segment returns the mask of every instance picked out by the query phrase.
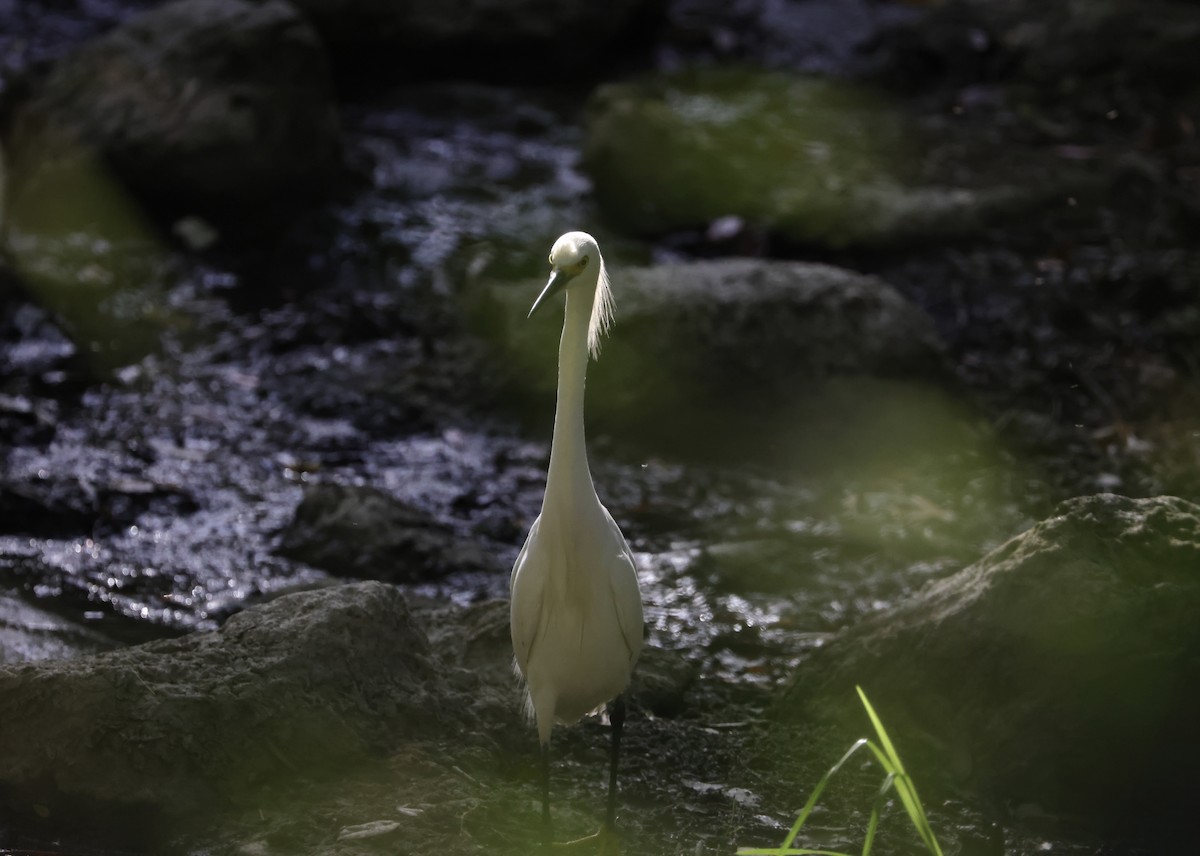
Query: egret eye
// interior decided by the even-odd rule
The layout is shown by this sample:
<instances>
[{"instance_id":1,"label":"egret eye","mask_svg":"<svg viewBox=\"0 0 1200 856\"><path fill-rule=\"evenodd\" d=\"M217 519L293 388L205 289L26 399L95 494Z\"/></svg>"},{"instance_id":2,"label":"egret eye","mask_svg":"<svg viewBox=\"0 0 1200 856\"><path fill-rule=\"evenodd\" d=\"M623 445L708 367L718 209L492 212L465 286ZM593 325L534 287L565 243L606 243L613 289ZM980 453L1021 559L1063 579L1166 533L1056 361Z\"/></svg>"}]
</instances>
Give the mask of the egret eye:
<instances>
[{"instance_id":1,"label":"egret eye","mask_svg":"<svg viewBox=\"0 0 1200 856\"><path fill-rule=\"evenodd\" d=\"M586 267L589 260L589 256L584 256L579 264L580 270Z\"/></svg>"}]
</instances>

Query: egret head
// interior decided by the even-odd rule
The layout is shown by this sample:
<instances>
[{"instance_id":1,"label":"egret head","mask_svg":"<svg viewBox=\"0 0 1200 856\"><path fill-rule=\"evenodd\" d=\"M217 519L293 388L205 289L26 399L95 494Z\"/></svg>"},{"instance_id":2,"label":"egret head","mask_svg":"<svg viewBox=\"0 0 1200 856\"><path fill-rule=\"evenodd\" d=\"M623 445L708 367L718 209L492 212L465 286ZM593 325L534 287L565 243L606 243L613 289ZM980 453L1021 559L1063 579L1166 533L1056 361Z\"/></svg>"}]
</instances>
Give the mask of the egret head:
<instances>
[{"instance_id":1,"label":"egret head","mask_svg":"<svg viewBox=\"0 0 1200 856\"><path fill-rule=\"evenodd\" d=\"M547 284L535 301L529 313L530 317L559 291L594 290L591 316L588 329L588 347L593 357L598 356L600 339L611 323L613 308L606 269L596 240L586 232L574 231L561 235L553 246L549 256L551 275Z\"/></svg>"}]
</instances>

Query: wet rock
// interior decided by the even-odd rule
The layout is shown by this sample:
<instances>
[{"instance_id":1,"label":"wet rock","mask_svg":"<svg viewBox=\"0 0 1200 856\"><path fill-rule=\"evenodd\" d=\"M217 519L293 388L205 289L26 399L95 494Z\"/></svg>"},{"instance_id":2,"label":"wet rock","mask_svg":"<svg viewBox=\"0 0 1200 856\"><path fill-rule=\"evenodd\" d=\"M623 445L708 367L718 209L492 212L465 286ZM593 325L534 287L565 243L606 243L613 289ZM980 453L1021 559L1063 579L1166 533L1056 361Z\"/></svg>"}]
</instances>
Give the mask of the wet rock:
<instances>
[{"instance_id":1,"label":"wet rock","mask_svg":"<svg viewBox=\"0 0 1200 856\"><path fill-rule=\"evenodd\" d=\"M96 199L105 199L106 210L87 211L89 203L83 201L75 211L86 219L94 216L94 229L80 222L73 225L82 230L63 235L39 234L15 228L6 238L22 291L29 301L18 313L48 319L20 332L21 338L9 354L18 371L37 373L37 379L56 387L68 382L91 382L158 351L162 335L170 329L181 329L191 320L167 304L166 278L176 274L170 256L112 178L107 176L98 183ZM71 180L58 188L69 198L78 190ZM96 175L81 179L89 183Z\"/></svg>"},{"instance_id":2,"label":"wet rock","mask_svg":"<svg viewBox=\"0 0 1200 856\"><path fill-rule=\"evenodd\" d=\"M241 805L254 793L361 761L394 742L448 727L459 709L442 697L435 656L401 595L388 585L367 583L290 595L234 616L219 630L71 660L0 666L0 713L6 724L0 736L0 784L24 795L24 806L41 805L54 816L65 803L142 808L148 821L162 813L196 815L207 807Z\"/></svg>"},{"instance_id":3,"label":"wet rock","mask_svg":"<svg viewBox=\"0 0 1200 856\"><path fill-rule=\"evenodd\" d=\"M655 0L625 0L600 6L581 0L549 4L535 0L501 3L490 0L470 0L456 4L451 15L438 0L392 3L375 0L293 0L313 21L337 53L340 64L363 64L366 57L387 57L387 65L373 67L374 76L399 69L409 72L454 71L457 78L473 74L513 74L514 67L535 70L544 76L547 69L575 70L618 48L616 38L630 29L632 23L654 13Z\"/></svg>"},{"instance_id":4,"label":"wet rock","mask_svg":"<svg viewBox=\"0 0 1200 856\"><path fill-rule=\"evenodd\" d=\"M681 652L659 648L651 645L644 648L636 668L629 693L633 703L659 717L677 717L686 711L686 693L699 677L700 669L696 663L687 659Z\"/></svg>"},{"instance_id":5,"label":"wet rock","mask_svg":"<svg viewBox=\"0 0 1200 856\"><path fill-rule=\"evenodd\" d=\"M874 70L887 85L927 88L952 86L959 87L992 82L1011 74L1017 58L1006 32L1021 19L1011 14L1019 3L973 2L953 2L909 7L910 15L892 20L879 34L878 67Z\"/></svg>"},{"instance_id":6,"label":"wet rock","mask_svg":"<svg viewBox=\"0 0 1200 856\"><path fill-rule=\"evenodd\" d=\"M940 343L931 319L882 280L825 265L733 259L643 268L616 268L611 271L617 316L609 341L588 376L588 426L671 446L674 452L721 437L752 435L757 420L785 422L802 406L807 416L791 430L832 439L847 430L843 417L870 412L876 420L887 410L893 418L889 430L899 431L905 409L933 413L927 394L910 385L942 378L944 366ZM493 287L479 321L500 344L512 381L525 395L523 404L553 400L559 323L525 317L539 284L529 283L523 288Z\"/></svg>"},{"instance_id":7,"label":"wet rock","mask_svg":"<svg viewBox=\"0 0 1200 856\"><path fill-rule=\"evenodd\" d=\"M117 643L132 644L177 634L182 627L195 626L200 619L210 622L222 609L216 601L197 616L196 596L182 593L184 574L147 563L112 543L81 536L71 539L0 535L0 583L11 585L50 609L86 620L90 629ZM65 521L55 520L49 525L60 525ZM246 596L241 592L238 601Z\"/></svg>"},{"instance_id":8,"label":"wet rock","mask_svg":"<svg viewBox=\"0 0 1200 856\"><path fill-rule=\"evenodd\" d=\"M492 564L481 546L464 538L426 512L406 504L379 490L369 487L332 484L309 485L291 523L283 534L279 553L339 576L405 582L417 582L436 578L450 572L484 569Z\"/></svg>"},{"instance_id":9,"label":"wet rock","mask_svg":"<svg viewBox=\"0 0 1200 856\"><path fill-rule=\"evenodd\" d=\"M882 26L897 19L905 20L914 14L909 4L872 3L867 0L807 0L800 2L750 2L729 3L722 0L677 0L668 4L666 25L660 37L660 57L667 63L700 59L750 60L757 65L833 75L849 75L871 67Z\"/></svg>"},{"instance_id":10,"label":"wet rock","mask_svg":"<svg viewBox=\"0 0 1200 856\"><path fill-rule=\"evenodd\" d=\"M161 4L156 0L123 0L103 3L65 4L55 0L0 0L0 13L4 19L4 26L0 31L0 97L5 97L21 87L23 76L31 68L43 67L61 56L75 45L114 27L132 14L151 6Z\"/></svg>"},{"instance_id":11,"label":"wet rock","mask_svg":"<svg viewBox=\"0 0 1200 856\"><path fill-rule=\"evenodd\" d=\"M27 445L47 442L53 435L58 409L56 402L43 399L34 399L21 395L14 396L0 393L0 436L7 437L13 445Z\"/></svg>"},{"instance_id":12,"label":"wet rock","mask_svg":"<svg viewBox=\"0 0 1200 856\"><path fill-rule=\"evenodd\" d=\"M1038 187L1016 182L978 182L978 187L946 182L947 169L928 166L928 143L896 105L864 89L828 81L761 72L721 69L677 74L600 88L589 105L584 162L594 181L596 199L613 221L629 231L650 236L703 226L722 217L735 216L764 227L797 244L834 248L892 246L971 235L1018 213L1033 210L1061 190L1062 180Z\"/></svg>"},{"instance_id":13,"label":"wet rock","mask_svg":"<svg viewBox=\"0 0 1200 856\"><path fill-rule=\"evenodd\" d=\"M75 472L52 472L45 470L29 473L12 472L0 474L0 534L24 534L42 537L59 537L110 532L131 524L147 511L177 516L194 512L198 506L190 494L177 486L148 481L140 478L115 476L84 470Z\"/></svg>"},{"instance_id":14,"label":"wet rock","mask_svg":"<svg viewBox=\"0 0 1200 856\"><path fill-rule=\"evenodd\" d=\"M51 387L61 381L76 353L76 347L43 309L16 296L16 284L11 285L5 280L16 275L0 266L0 374L10 386L18 377L27 382L36 379ZM6 287L12 288L12 300L4 301ZM10 406L8 410L18 409Z\"/></svg>"},{"instance_id":15,"label":"wet rock","mask_svg":"<svg viewBox=\"0 0 1200 856\"><path fill-rule=\"evenodd\" d=\"M1115 73L1135 83L1186 87L1200 69L1194 46L1200 34L1200 13L1193 5L1165 0L1081 0L1060 4L1046 4L1031 0L969 0L931 6L922 17L901 23L889 37L900 35L897 57L903 61L920 52L931 65L955 73L968 47L973 49L976 64L991 54L993 71L1003 71L1006 76L1049 84L1056 93L1075 87L1082 80L1104 77ZM1003 56L1002 66L994 61Z\"/></svg>"},{"instance_id":16,"label":"wet rock","mask_svg":"<svg viewBox=\"0 0 1200 856\"><path fill-rule=\"evenodd\" d=\"M1035 2L1021 3L1020 17L1009 32L1009 41L1023 54L1022 73L1034 80L1069 86L1079 79L1111 74L1117 68L1121 75L1143 84L1156 84L1177 90L1190 88L1200 70L1200 60L1194 48L1200 36L1200 11L1190 4L1157 0L1148 3L1131 0L1104 0L1089 2L1078 1L1049 7Z\"/></svg>"},{"instance_id":17,"label":"wet rock","mask_svg":"<svg viewBox=\"0 0 1200 856\"><path fill-rule=\"evenodd\" d=\"M182 213L201 213L247 220L270 210L279 214L298 199L320 192L336 164L340 135L323 51L316 33L294 7L280 0L258 3L241 0L180 0L134 17L58 63L28 99L17 108L7 136L10 154L10 224L14 228L42 233L57 233L108 221L123 205L120 188L107 179L108 166L146 199Z\"/></svg>"},{"instance_id":18,"label":"wet rock","mask_svg":"<svg viewBox=\"0 0 1200 856\"><path fill-rule=\"evenodd\" d=\"M63 617L30 603L16 593L0 591L0 664L65 659L83 654L97 653L112 648L113 644L109 639Z\"/></svg>"},{"instance_id":19,"label":"wet rock","mask_svg":"<svg viewBox=\"0 0 1200 856\"><path fill-rule=\"evenodd\" d=\"M857 682L868 692L919 781L963 783L1018 810L1078 817L1092 833L1121 826L1140 835L1158 819L1189 819L1200 794L1194 773L1200 763L1200 748L1187 737L1200 719L1200 574L1200 506L1172 497L1137 499L1101 494L1069 500L1055 514L956 575L931 584L906 603L845 632L804 665L783 700L783 710L805 722L861 722L853 687Z\"/></svg>"},{"instance_id":20,"label":"wet rock","mask_svg":"<svg viewBox=\"0 0 1200 856\"><path fill-rule=\"evenodd\" d=\"M880 30L879 49L881 78L893 86L897 83L925 87L965 86L1002 82L1034 85L1025 94L1056 103L1054 121L1063 122L1062 98L1070 95L1073 110L1101 108L1101 114L1121 102L1121 113L1156 103L1163 92L1189 91L1200 69L1194 46L1200 34L1200 14L1193 5L1165 0L1084 0L1050 5L1032 0L962 0L958 2L931 4L904 17L896 16ZM1157 94L1141 106L1113 96L1105 81L1121 86L1154 87Z\"/></svg>"},{"instance_id":21,"label":"wet rock","mask_svg":"<svg viewBox=\"0 0 1200 856\"><path fill-rule=\"evenodd\" d=\"M463 608L442 603L426 604L414 602L413 608L427 630L431 645L447 665L446 680L462 706L476 719L478 732L487 734L490 742L521 752L530 748L531 730L521 713L525 693L513 670L513 651L509 626L509 604L508 600L490 599Z\"/></svg>"},{"instance_id":22,"label":"wet rock","mask_svg":"<svg viewBox=\"0 0 1200 856\"><path fill-rule=\"evenodd\" d=\"M431 609L427 616L430 640L448 660L482 674L493 673L511 668L513 654L509 626L509 601L494 599L472 605L464 609L446 606Z\"/></svg>"}]
</instances>

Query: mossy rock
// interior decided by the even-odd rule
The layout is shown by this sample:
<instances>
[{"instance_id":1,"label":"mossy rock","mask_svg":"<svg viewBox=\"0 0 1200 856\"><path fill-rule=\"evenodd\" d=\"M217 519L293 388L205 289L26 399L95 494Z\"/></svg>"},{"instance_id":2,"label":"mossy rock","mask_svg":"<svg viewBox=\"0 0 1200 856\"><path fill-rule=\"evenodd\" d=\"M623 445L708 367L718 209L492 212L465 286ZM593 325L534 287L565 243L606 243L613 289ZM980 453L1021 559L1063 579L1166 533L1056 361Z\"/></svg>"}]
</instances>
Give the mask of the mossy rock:
<instances>
[{"instance_id":1,"label":"mossy rock","mask_svg":"<svg viewBox=\"0 0 1200 856\"><path fill-rule=\"evenodd\" d=\"M587 387L588 429L672 453L762 452L782 432L799 455L822 457L841 442L861 450L881 448L912 429L912 436L927 436L933 414L945 415L950 373L933 321L883 280L828 265L741 259L728 259L649 267L621 267L611 270L617 318L597 362L589 368ZM525 318L540 282L488 285L474 310L477 327L490 342L510 384L508 400L539 424L549 425L554 403L560 322L548 314Z\"/></svg>"},{"instance_id":2,"label":"mossy rock","mask_svg":"<svg viewBox=\"0 0 1200 856\"><path fill-rule=\"evenodd\" d=\"M860 737L865 722L853 688L864 687L921 787L967 791L1011 807L1077 821L1092 834L1133 833L1140 841L1177 821L1189 824L1200 792L1194 772L1200 764L1200 745L1193 737L1200 710L1200 506L1176 497L1133 498L1100 494L1068 500L1052 515L955 575L928 585L911 599L844 632L804 664L779 704L780 733L788 744L820 723L844 731L844 738Z\"/></svg>"},{"instance_id":3,"label":"mossy rock","mask_svg":"<svg viewBox=\"0 0 1200 856\"><path fill-rule=\"evenodd\" d=\"M737 216L804 245L838 248L857 246L878 247L968 235L1031 208L1062 190L1062 185L981 182L973 187L939 183L926 165L928 143L899 105L868 89L847 83L729 68L690 71L600 88L589 104L584 160L600 205L615 224L638 234L652 235L701 226L723 216Z\"/></svg>"}]
</instances>

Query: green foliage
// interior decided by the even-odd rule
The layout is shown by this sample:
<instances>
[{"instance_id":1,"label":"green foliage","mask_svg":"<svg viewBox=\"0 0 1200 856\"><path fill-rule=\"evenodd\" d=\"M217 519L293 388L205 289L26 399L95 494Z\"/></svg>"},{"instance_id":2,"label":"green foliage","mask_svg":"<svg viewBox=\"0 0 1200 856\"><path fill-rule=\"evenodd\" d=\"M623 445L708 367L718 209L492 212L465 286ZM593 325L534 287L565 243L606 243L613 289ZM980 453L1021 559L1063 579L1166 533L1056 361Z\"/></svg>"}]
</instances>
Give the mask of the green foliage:
<instances>
[{"instance_id":1,"label":"green foliage","mask_svg":"<svg viewBox=\"0 0 1200 856\"><path fill-rule=\"evenodd\" d=\"M868 748L883 768L886 775L873 804L861 856L869 856L878 826L882 807L889 791L894 789L925 846L933 856L942 856L942 851L931 827L912 780L906 771L884 726L861 687L855 687L878 738L878 743L861 737L820 780L781 845L776 848L739 848L736 856L850 856L839 852L795 847L794 842L821 794L834 775L861 749Z\"/></svg>"}]
</instances>

